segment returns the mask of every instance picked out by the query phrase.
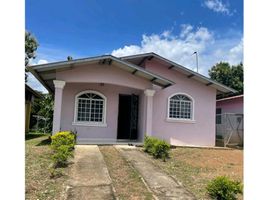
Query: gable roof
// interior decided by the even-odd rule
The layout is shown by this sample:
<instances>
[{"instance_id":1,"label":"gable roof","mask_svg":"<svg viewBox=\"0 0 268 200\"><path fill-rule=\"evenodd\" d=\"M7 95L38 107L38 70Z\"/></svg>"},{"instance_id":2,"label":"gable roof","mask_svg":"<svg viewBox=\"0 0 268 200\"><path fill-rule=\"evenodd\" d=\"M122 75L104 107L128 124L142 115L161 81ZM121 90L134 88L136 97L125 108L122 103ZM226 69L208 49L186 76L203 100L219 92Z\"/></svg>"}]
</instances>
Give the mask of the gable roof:
<instances>
[{"instance_id":1,"label":"gable roof","mask_svg":"<svg viewBox=\"0 0 268 200\"><path fill-rule=\"evenodd\" d=\"M181 65L167 59L159 55L152 52L148 53L134 55L121 57L122 60L127 60L128 62L132 62L133 64L140 65L146 60L156 59L169 65L169 69L177 70L178 71L190 78L194 79L210 87L217 89L217 94L228 93L236 93L237 91L231 88L211 79L203 75L193 71Z\"/></svg>"},{"instance_id":2,"label":"gable roof","mask_svg":"<svg viewBox=\"0 0 268 200\"><path fill-rule=\"evenodd\" d=\"M72 69L74 67L78 65L85 64L94 64L94 63L110 65L113 64L118 67L131 73L136 76L138 76L148 80L152 82L152 83L161 87L167 87L171 85L176 84L174 82L165 78L148 71L145 69L132 63L120 59L111 55L102 55L104 56L91 57L66 61L63 61L39 65L29 66L27 68L44 86L51 94L54 90L53 80L57 79L56 78L56 70Z\"/></svg>"}]
</instances>

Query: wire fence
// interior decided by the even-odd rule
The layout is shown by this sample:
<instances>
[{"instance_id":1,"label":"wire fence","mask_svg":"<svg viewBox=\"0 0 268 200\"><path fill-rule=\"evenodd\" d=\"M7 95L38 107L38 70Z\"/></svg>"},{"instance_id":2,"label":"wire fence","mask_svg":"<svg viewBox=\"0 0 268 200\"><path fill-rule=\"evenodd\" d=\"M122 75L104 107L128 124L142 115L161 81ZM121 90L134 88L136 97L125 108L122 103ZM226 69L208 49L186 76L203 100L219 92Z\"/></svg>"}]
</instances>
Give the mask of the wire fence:
<instances>
[{"instance_id":1,"label":"wire fence","mask_svg":"<svg viewBox=\"0 0 268 200\"><path fill-rule=\"evenodd\" d=\"M216 140L219 144L221 141L223 146L226 147L226 145L236 145L243 146L243 142L244 138L243 139L244 131L244 118L243 114L227 113L223 113L225 114L217 114L216 117Z\"/></svg>"}]
</instances>

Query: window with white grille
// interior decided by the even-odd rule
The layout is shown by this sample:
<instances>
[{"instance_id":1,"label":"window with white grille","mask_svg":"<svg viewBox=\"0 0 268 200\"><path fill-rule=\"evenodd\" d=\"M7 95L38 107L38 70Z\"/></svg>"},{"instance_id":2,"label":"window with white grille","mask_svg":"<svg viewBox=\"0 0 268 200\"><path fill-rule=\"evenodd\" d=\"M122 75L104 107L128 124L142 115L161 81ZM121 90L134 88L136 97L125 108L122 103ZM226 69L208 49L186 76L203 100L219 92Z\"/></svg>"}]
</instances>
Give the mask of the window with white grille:
<instances>
[{"instance_id":1,"label":"window with white grille","mask_svg":"<svg viewBox=\"0 0 268 200\"><path fill-rule=\"evenodd\" d=\"M104 123L105 115L105 102L106 100L104 96L98 93L96 93L92 91L93 92L86 92L81 94L76 97L76 122L86 123L99 124Z\"/></svg>"},{"instance_id":2,"label":"window with white grille","mask_svg":"<svg viewBox=\"0 0 268 200\"><path fill-rule=\"evenodd\" d=\"M191 99L187 96L182 94L176 94L169 98L169 111L168 115L170 119L184 119L191 120L193 117L193 103Z\"/></svg>"}]
</instances>

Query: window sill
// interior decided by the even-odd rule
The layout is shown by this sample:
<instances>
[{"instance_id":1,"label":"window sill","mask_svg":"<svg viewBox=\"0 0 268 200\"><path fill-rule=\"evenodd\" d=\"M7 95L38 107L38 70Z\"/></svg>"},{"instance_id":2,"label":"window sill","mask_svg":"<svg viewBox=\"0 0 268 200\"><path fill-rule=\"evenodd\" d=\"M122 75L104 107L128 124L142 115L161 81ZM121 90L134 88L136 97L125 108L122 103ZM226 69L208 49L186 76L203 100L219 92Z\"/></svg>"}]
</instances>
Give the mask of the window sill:
<instances>
[{"instance_id":1,"label":"window sill","mask_svg":"<svg viewBox=\"0 0 268 200\"><path fill-rule=\"evenodd\" d=\"M84 126L99 127L107 127L107 124L105 123L94 123L80 122L72 122L72 125L80 126Z\"/></svg>"},{"instance_id":2,"label":"window sill","mask_svg":"<svg viewBox=\"0 0 268 200\"><path fill-rule=\"evenodd\" d=\"M196 123L196 121L194 120L181 119L177 119L167 118L166 121L169 122L173 122L177 123L175 122L182 123Z\"/></svg>"}]
</instances>

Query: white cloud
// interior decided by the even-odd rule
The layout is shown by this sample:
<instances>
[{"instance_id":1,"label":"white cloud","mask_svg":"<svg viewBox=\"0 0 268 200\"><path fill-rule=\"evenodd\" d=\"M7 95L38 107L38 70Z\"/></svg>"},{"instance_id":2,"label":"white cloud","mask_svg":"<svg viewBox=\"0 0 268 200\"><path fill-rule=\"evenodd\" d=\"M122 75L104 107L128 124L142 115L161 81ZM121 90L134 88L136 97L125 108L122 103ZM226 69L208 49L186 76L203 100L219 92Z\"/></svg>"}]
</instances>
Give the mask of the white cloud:
<instances>
[{"instance_id":1,"label":"white cloud","mask_svg":"<svg viewBox=\"0 0 268 200\"><path fill-rule=\"evenodd\" d=\"M229 61L230 63L234 63L241 58L243 58L243 39L241 39L241 41L236 45L232 48L230 49L229 54Z\"/></svg>"},{"instance_id":2,"label":"white cloud","mask_svg":"<svg viewBox=\"0 0 268 200\"><path fill-rule=\"evenodd\" d=\"M35 65L44 64L48 63L48 61L44 59L40 59L38 60L34 59L30 59L29 64L30 65Z\"/></svg>"},{"instance_id":3,"label":"white cloud","mask_svg":"<svg viewBox=\"0 0 268 200\"><path fill-rule=\"evenodd\" d=\"M181 26L182 30L181 29L180 37L185 37L189 32L193 30L193 27L190 25L186 24L182 24Z\"/></svg>"},{"instance_id":4,"label":"white cloud","mask_svg":"<svg viewBox=\"0 0 268 200\"><path fill-rule=\"evenodd\" d=\"M229 15L231 15L231 13L227 5L225 4L220 0L207 0L204 2L204 6L211 10L215 11L213 12L223 13Z\"/></svg>"},{"instance_id":5,"label":"white cloud","mask_svg":"<svg viewBox=\"0 0 268 200\"><path fill-rule=\"evenodd\" d=\"M164 31L162 34L142 35L142 40L140 45L127 45L121 48L112 51L112 55L120 57L120 56L124 56L138 54L143 53L154 52L164 57L182 65L190 69L195 70L196 64L195 56L191 54L196 51L198 52L199 64L199 73L207 75L209 69L218 62L223 61L229 62L231 65L237 64L242 61L243 57L243 39L240 37L230 38L230 36L226 38L216 38L214 33L207 28L203 27L196 28L189 24L181 25L181 30L179 34L175 35L170 31Z\"/></svg>"}]
</instances>

